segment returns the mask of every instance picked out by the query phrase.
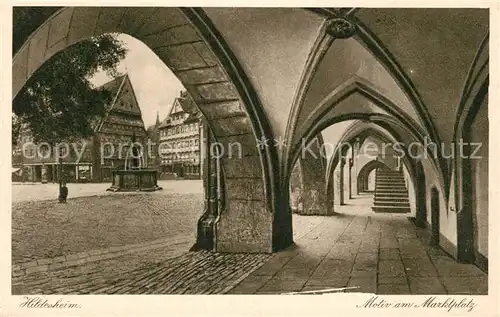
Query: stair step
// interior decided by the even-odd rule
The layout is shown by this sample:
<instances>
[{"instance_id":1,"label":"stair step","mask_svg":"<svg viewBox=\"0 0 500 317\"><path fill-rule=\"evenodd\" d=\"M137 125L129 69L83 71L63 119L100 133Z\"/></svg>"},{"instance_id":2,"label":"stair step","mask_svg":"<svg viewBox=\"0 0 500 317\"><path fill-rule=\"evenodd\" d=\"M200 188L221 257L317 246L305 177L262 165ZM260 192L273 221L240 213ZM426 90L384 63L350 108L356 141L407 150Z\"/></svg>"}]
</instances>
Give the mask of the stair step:
<instances>
[{"instance_id":1,"label":"stair step","mask_svg":"<svg viewBox=\"0 0 500 317\"><path fill-rule=\"evenodd\" d=\"M404 207L384 206L378 206L376 207L372 207L372 210L377 213L410 213L411 211L409 207Z\"/></svg>"},{"instance_id":2,"label":"stair step","mask_svg":"<svg viewBox=\"0 0 500 317\"><path fill-rule=\"evenodd\" d=\"M400 196L403 195L407 195L408 193L409 192L405 189L406 190L386 190L385 189L381 190L375 191L375 195L377 195L381 194L384 196L389 196L393 194Z\"/></svg>"},{"instance_id":3,"label":"stair step","mask_svg":"<svg viewBox=\"0 0 500 317\"><path fill-rule=\"evenodd\" d=\"M409 200L407 196L378 196L373 198L375 199L373 200L378 201L392 201L405 202L409 202Z\"/></svg>"},{"instance_id":4,"label":"stair step","mask_svg":"<svg viewBox=\"0 0 500 317\"><path fill-rule=\"evenodd\" d=\"M404 187L385 187L387 188L376 187L375 192L407 192L407 189Z\"/></svg>"},{"instance_id":5,"label":"stair step","mask_svg":"<svg viewBox=\"0 0 500 317\"><path fill-rule=\"evenodd\" d=\"M406 188L406 185L404 184L378 184L377 182L376 187L377 188Z\"/></svg>"},{"instance_id":6,"label":"stair step","mask_svg":"<svg viewBox=\"0 0 500 317\"><path fill-rule=\"evenodd\" d=\"M405 202L389 201L379 201L375 200L374 203L374 204L376 207L381 206L386 206L403 207L410 207L409 202Z\"/></svg>"},{"instance_id":7,"label":"stair step","mask_svg":"<svg viewBox=\"0 0 500 317\"><path fill-rule=\"evenodd\" d=\"M377 180L375 181L382 181L380 180L387 181L403 181L405 180L404 177L400 176L391 176L393 177L386 176L382 176L378 175L375 179Z\"/></svg>"},{"instance_id":8,"label":"stair step","mask_svg":"<svg viewBox=\"0 0 500 317\"><path fill-rule=\"evenodd\" d=\"M401 182L406 183L405 179L403 178L388 178L382 177L380 178L376 178L375 181L378 182Z\"/></svg>"}]
</instances>

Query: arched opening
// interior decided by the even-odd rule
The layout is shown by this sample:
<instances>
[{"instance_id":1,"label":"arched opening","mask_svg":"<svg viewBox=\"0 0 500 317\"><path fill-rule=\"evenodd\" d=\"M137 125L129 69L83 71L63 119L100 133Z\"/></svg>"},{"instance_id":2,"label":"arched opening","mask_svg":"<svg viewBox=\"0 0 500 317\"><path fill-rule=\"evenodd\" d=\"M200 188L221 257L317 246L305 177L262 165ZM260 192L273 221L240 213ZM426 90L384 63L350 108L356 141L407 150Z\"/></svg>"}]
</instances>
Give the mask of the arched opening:
<instances>
[{"instance_id":1,"label":"arched opening","mask_svg":"<svg viewBox=\"0 0 500 317\"><path fill-rule=\"evenodd\" d=\"M436 187L432 187L431 192L431 202L430 207L431 205L431 244L439 246L440 238L440 213L439 196L439 192Z\"/></svg>"},{"instance_id":2,"label":"arched opening","mask_svg":"<svg viewBox=\"0 0 500 317\"><path fill-rule=\"evenodd\" d=\"M417 184L416 193L416 224L420 227L425 228L427 223L427 198L426 183L425 172L421 161L418 160L416 170L416 186Z\"/></svg>"},{"instance_id":3,"label":"arched opening","mask_svg":"<svg viewBox=\"0 0 500 317\"><path fill-rule=\"evenodd\" d=\"M364 165L360 170L357 177L358 187L358 192L362 193L365 192L373 192L375 189L375 175L377 169L386 170L391 170L388 166L382 162L378 160L372 160Z\"/></svg>"},{"instance_id":4,"label":"arched opening","mask_svg":"<svg viewBox=\"0 0 500 317\"><path fill-rule=\"evenodd\" d=\"M231 52L202 10L190 8L126 8L122 7L102 8L71 7L61 9L45 21L30 37L26 37L24 45L16 51L13 61L13 98L43 63L59 52L83 39L111 32L129 34L147 45L179 79L192 97L214 135L214 139L224 147L223 155L219 161L226 185L215 188L224 192L217 195L228 199L223 211L217 212L218 223L210 223L210 230L198 230L198 234L212 230L216 237L214 247L216 251L239 252L269 252L288 246L291 242L291 224L289 219L281 214L282 208L277 195L274 191L275 177L270 171L276 162L274 148L267 147L261 151L256 142L264 137L270 139L270 130L255 93ZM230 144L241 144L244 159L229 159ZM210 195L206 194L207 202Z\"/></svg>"}]
</instances>

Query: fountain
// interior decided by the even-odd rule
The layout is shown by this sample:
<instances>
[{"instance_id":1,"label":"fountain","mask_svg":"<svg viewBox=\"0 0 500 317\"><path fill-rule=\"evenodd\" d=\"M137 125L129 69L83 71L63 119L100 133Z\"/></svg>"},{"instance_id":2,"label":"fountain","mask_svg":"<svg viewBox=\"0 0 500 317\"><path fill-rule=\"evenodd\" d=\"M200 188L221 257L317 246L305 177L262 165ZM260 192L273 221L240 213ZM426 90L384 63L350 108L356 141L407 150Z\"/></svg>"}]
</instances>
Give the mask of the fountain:
<instances>
[{"instance_id":1,"label":"fountain","mask_svg":"<svg viewBox=\"0 0 500 317\"><path fill-rule=\"evenodd\" d=\"M135 134L132 139L132 146L127 152L123 169L119 169L112 171L112 186L106 190L108 191L119 192L128 191L153 191L160 190L163 189L157 185L157 171L154 169L147 169L142 152L136 145L135 140Z\"/></svg>"}]
</instances>

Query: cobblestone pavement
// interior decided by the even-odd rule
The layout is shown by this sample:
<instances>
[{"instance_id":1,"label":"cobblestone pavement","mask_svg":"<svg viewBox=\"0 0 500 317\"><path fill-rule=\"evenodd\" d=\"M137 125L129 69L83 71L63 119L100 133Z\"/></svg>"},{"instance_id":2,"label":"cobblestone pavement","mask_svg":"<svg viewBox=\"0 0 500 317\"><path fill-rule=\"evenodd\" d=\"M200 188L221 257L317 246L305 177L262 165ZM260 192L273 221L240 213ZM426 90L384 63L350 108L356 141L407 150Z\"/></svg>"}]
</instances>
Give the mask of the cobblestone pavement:
<instances>
[{"instance_id":1,"label":"cobblestone pavement","mask_svg":"<svg viewBox=\"0 0 500 317\"><path fill-rule=\"evenodd\" d=\"M55 200L58 196L58 184L50 183L45 184L37 183L12 183L12 202L50 200ZM118 195L127 195L130 193L119 193L107 192L106 189L110 187L112 183L87 183L85 184L69 183L67 185L70 198L91 196ZM162 193L179 193L202 194L202 182L199 180L160 180L158 182L159 186L163 188Z\"/></svg>"},{"instance_id":2,"label":"cobblestone pavement","mask_svg":"<svg viewBox=\"0 0 500 317\"><path fill-rule=\"evenodd\" d=\"M203 251L183 253L179 255L178 249L165 249L152 252L136 253L116 259L83 265L77 267L49 272L38 273L12 280L12 295L29 294L171 294L218 294L227 292L242 279L266 262L272 256L265 254L222 254Z\"/></svg>"},{"instance_id":3,"label":"cobblestone pavement","mask_svg":"<svg viewBox=\"0 0 500 317\"><path fill-rule=\"evenodd\" d=\"M38 259L51 258L81 252L116 247L168 238L176 239L183 238L194 241L197 221L203 210L202 181L171 181L166 190L151 193L129 194L83 197L68 199L67 204L60 204L53 200L46 200L13 203L12 214L12 257L13 265ZM176 186L192 188L186 193L175 193ZM32 185L31 187L42 187L46 185ZM93 186L97 184L86 184L82 186Z\"/></svg>"},{"instance_id":4,"label":"cobblestone pavement","mask_svg":"<svg viewBox=\"0 0 500 317\"><path fill-rule=\"evenodd\" d=\"M430 245L427 231L415 228L405 215L374 214L370 209L372 198L364 196L350 201L354 206L336 206L336 211L342 214L335 217L306 217L311 220L307 233L295 238L296 246L286 251L278 253L265 264L251 274L228 293L235 294L275 294L293 292L314 291L347 287L346 292L357 292L385 294L488 294L488 276L474 265L458 264L442 251ZM301 219L302 225L307 221L305 216L293 216Z\"/></svg>"}]
</instances>

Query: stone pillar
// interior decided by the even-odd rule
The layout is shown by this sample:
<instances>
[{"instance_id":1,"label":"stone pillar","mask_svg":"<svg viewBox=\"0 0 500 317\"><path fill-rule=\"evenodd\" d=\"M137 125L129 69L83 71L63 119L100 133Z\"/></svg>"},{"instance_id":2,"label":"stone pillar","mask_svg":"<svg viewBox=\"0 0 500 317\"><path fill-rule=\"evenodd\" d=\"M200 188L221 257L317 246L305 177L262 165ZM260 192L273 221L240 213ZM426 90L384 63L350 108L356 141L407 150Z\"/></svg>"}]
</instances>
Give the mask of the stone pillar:
<instances>
[{"instance_id":1,"label":"stone pillar","mask_svg":"<svg viewBox=\"0 0 500 317\"><path fill-rule=\"evenodd\" d=\"M293 213L301 214L303 210L302 198L303 188L303 182L301 173L302 169L299 158L296 162L292 171L292 174L290 178L289 184L290 196L290 205Z\"/></svg>"},{"instance_id":2,"label":"stone pillar","mask_svg":"<svg viewBox=\"0 0 500 317\"><path fill-rule=\"evenodd\" d=\"M298 213L306 215L329 215L329 209L327 205L326 188L326 175L324 158L321 155L320 151L321 147L319 139L317 138L312 141L314 143L309 147L315 154L315 155L305 152L303 156L299 158L302 177L302 191L301 200L303 205L302 207L302 211L298 210Z\"/></svg>"},{"instance_id":3,"label":"stone pillar","mask_svg":"<svg viewBox=\"0 0 500 317\"><path fill-rule=\"evenodd\" d=\"M45 164L42 164L41 169L41 180L40 180L42 184L48 183L47 182L47 168Z\"/></svg>"},{"instance_id":4,"label":"stone pillar","mask_svg":"<svg viewBox=\"0 0 500 317\"><path fill-rule=\"evenodd\" d=\"M351 199L353 198L352 191L352 174L353 162L353 158L351 158L349 159L348 170L348 177L349 185L348 189L349 199Z\"/></svg>"},{"instance_id":5,"label":"stone pillar","mask_svg":"<svg viewBox=\"0 0 500 317\"><path fill-rule=\"evenodd\" d=\"M346 161L345 163L345 158L341 158L340 163L339 174L340 172L339 187L339 204L341 205L345 205L344 194L344 168Z\"/></svg>"},{"instance_id":6,"label":"stone pillar","mask_svg":"<svg viewBox=\"0 0 500 317\"><path fill-rule=\"evenodd\" d=\"M358 165L357 167L358 161L359 149L360 145L359 138L357 138L353 147L352 148L352 160L353 158L352 166L353 172L352 185L356 193L356 195L359 195L359 191L357 182L358 170Z\"/></svg>"}]
</instances>

